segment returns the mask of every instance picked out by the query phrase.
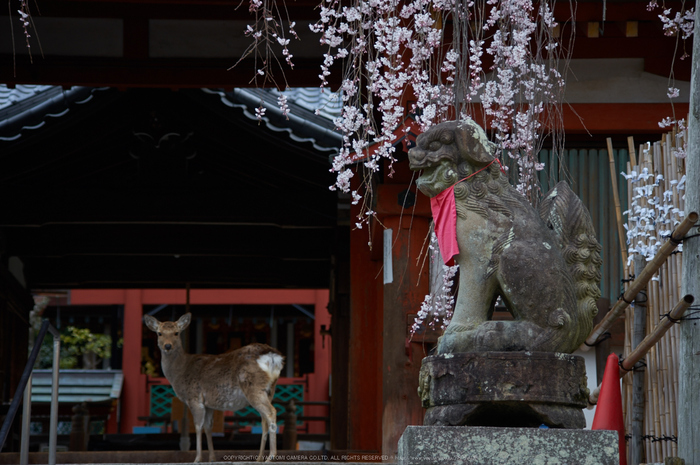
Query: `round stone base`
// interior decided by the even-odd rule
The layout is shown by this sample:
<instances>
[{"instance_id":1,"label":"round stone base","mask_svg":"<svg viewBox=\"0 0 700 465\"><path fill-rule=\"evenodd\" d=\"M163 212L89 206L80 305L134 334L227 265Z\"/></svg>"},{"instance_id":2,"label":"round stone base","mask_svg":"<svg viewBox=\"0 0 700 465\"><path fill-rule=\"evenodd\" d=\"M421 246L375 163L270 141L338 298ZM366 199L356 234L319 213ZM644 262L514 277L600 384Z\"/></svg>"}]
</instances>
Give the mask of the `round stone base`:
<instances>
[{"instance_id":1,"label":"round stone base","mask_svg":"<svg viewBox=\"0 0 700 465\"><path fill-rule=\"evenodd\" d=\"M581 410L587 406L588 392L584 358L567 354L536 352L469 352L430 356L423 359L420 376L419 393L426 411L423 425L446 426L485 426L536 427L543 424L550 427L576 429L585 428L585 418Z\"/></svg>"}]
</instances>

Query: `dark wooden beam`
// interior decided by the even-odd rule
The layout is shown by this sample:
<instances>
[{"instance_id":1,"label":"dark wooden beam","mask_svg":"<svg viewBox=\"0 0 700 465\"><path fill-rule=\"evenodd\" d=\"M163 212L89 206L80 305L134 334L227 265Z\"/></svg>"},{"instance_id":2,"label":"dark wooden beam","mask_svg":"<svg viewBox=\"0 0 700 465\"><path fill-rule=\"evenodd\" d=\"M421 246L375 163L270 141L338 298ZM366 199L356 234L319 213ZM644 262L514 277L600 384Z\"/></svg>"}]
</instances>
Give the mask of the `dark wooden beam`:
<instances>
[{"instance_id":1,"label":"dark wooden beam","mask_svg":"<svg viewBox=\"0 0 700 465\"><path fill-rule=\"evenodd\" d=\"M577 22L598 21L602 21L604 17L606 21L628 21L633 20L642 21L646 20L651 21L656 21L661 25L657 15L661 13L661 7L650 11L646 8L649 2L645 1L613 1L609 0L605 2L601 1L578 1L575 3L558 2L555 7L555 18L559 21L567 21L571 16L571 7L575 8ZM679 11L683 4L683 2L676 0L672 0L664 3L664 8L673 8L674 11Z\"/></svg>"},{"instance_id":2,"label":"dark wooden beam","mask_svg":"<svg viewBox=\"0 0 700 465\"><path fill-rule=\"evenodd\" d=\"M257 257L233 260L226 256L198 257L149 257L145 259L121 256L103 257L97 262L90 257L76 256L59 259L53 258L38 258L24 261L24 270L28 284L36 289L117 288L181 288L188 282L194 287L225 288L328 288L330 261L316 260L311 261L274 259Z\"/></svg>"},{"instance_id":3,"label":"dark wooden beam","mask_svg":"<svg viewBox=\"0 0 700 465\"><path fill-rule=\"evenodd\" d=\"M30 63L28 57L16 56L16 67L13 68L13 57L0 55L0 82L10 86L22 84L127 88L221 88L229 90L238 87L256 87L251 81L255 64L246 60L233 68L238 58L224 59L155 59L145 60L122 58L34 57L34 63ZM319 82L320 56L318 60L296 60L294 69L275 74L276 81L284 87L285 82L291 87L306 87L315 85ZM139 56L144 53L135 46L129 53ZM335 88L337 83L330 81ZM334 76L340 76L337 71Z\"/></svg>"},{"instance_id":4,"label":"dark wooden beam","mask_svg":"<svg viewBox=\"0 0 700 465\"><path fill-rule=\"evenodd\" d=\"M149 34L149 21L148 17L142 16L134 17L130 16L125 18L123 22L123 54L125 59L130 60L145 60L149 58L148 54Z\"/></svg>"},{"instance_id":5,"label":"dark wooden beam","mask_svg":"<svg viewBox=\"0 0 700 465\"><path fill-rule=\"evenodd\" d=\"M253 21L254 17L248 10L247 4L242 4L240 0L145 0L40 0L38 11L33 10L37 16L48 17L89 18L120 18L140 16L152 19L202 19L223 20L237 19ZM287 2L286 9L293 20L319 20L319 13L317 7L319 2L311 0L295 0ZM281 6L280 11L286 16L285 7Z\"/></svg>"},{"instance_id":6,"label":"dark wooden beam","mask_svg":"<svg viewBox=\"0 0 700 465\"><path fill-rule=\"evenodd\" d=\"M295 260L328 260L334 233L333 226L287 228L266 224L212 224L184 224L180 223L166 224L118 224L113 223L95 224L59 224L37 227L2 228L8 254L27 258L44 256L57 258L75 255L99 257L119 255L130 256L178 256L205 257L214 255L230 257L247 257L254 256Z\"/></svg>"}]
</instances>

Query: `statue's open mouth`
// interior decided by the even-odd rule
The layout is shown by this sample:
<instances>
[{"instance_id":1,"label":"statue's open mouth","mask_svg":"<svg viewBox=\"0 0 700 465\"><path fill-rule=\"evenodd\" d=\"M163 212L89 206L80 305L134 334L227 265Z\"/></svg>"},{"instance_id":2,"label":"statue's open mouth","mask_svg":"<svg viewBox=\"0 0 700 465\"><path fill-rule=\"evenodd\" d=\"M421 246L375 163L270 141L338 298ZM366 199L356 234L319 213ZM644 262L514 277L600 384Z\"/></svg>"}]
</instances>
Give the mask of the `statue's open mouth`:
<instances>
[{"instance_id":1,"label":"statue's open mouth","mask_svg":"<svg viewBox=\"0 0 700 465\"><path fill-rule=\"evenodd\" d=\"M434 197L444 190L448 188L457 181L455 172L451 170L449 161L445 160L436 164L427 166L422 170L420 175L416 182L417 187L425 194L429 197Z\"/></svg>"},{"instance_id":2,"label":"statue's open mouth","mask_svg":"<svg viewBox=\"0 0 700 465\"><path fill-rule=\"evenodd\" d=\"M432 194L432 189L429 187L434 184L437 176L437 171L436 166L432 166L422 169L420 175L416 182L417 187L427 195L431 197L437 194Z\"/></svg>"}]
</instances>

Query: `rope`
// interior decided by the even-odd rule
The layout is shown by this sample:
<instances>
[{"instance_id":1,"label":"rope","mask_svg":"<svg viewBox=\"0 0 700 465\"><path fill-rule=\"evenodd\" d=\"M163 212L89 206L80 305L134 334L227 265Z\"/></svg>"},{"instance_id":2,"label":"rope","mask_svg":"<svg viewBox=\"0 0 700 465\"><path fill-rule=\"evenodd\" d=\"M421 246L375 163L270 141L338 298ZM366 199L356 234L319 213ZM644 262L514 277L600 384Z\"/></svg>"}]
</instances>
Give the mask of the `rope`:
<instances>
[{"instance_id":1,"label":"rope","mask_svg":"<svg viewBox=\"0 0 700 465\"><path fill-rule=\"evenodd\" d=\"M652 443L656 442L665 441L670 441L672 442L677 443L678 439L677 436L666 436L666 435L659 437L651 435L643 435L641 440L651 440ZM631 434L626 434L625 436L625 440L627 441L631 440L632 436Z\"/></svg>"},{"instance_id":2,"label":"rope","mask_svg":"<svg viewBox=\"0 0 700 465\"><path fill-rule=\"evenodd\" d=\"M680 323L681 321L692 320L699 320L700 316L693 317L692 315L696 315L700 314L700 306L690 306L687 310L686 316L684 316L678 319L674 319L670 317L669 313L662 315L661 318L666 317L674 323Z\"/></svg>"},{"instance_id":3,"label":"rope","mask_svg":"<svg viewBox=\"0 0 700 465\"><path fill-rule=\"evenodd\" d=\"M628 372L632 371L633 372L643 372L647 366L646 362L644 359L640 359L632 368L628 369L624 368L623 364L624 360L624 359L620 358L618 363L621 370Z\"/></svg>"}]
</instances>

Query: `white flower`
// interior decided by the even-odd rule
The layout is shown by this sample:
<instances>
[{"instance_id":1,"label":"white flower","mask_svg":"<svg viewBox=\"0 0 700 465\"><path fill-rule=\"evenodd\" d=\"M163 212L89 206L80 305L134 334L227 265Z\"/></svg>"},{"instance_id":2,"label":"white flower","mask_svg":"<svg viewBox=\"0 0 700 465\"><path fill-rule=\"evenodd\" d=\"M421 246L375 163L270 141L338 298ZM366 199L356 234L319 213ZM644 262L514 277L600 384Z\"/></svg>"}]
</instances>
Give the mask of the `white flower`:
<instances>
[{"instance_id":1,"label":"white flower","mask_svg":"<svg viewBox=\"0 0 700 465\"><path fill-rule=\"evenodd\" d=\"M266 108L262 106L262 103L260 106L255 109L255 114L258 121L261 121L266 112Z\"/></svg>"}]
</instances>

